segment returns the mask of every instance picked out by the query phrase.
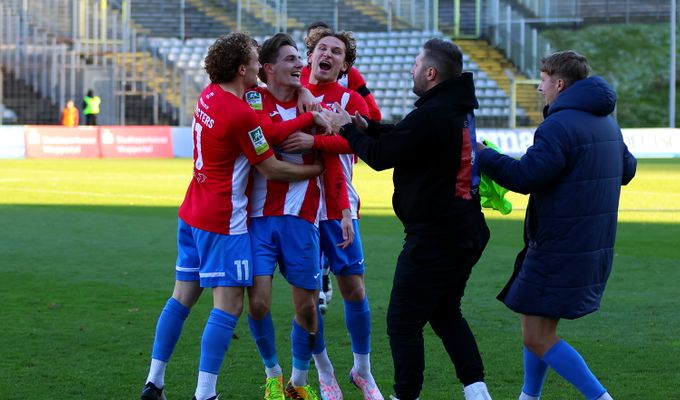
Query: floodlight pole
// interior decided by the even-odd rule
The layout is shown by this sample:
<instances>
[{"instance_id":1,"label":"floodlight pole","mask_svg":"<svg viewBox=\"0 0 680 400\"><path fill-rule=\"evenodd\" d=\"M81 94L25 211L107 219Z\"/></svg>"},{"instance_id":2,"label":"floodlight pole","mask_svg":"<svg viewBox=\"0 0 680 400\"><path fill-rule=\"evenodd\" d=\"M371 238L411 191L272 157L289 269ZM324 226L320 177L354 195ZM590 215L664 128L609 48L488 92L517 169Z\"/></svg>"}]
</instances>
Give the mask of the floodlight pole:
<instances>
[{"instance_id":1,"label":"floodlight pole","mask_svg":"<svg viewBox=\"0 0 680 400\"><path fill-rule=\"evenodd\" d=\"M669 91L669 128L675 128L675 115L676 79L676 36L677 0L671 0L670 27L670 37L671 41L670 58L670 68Z\"/></svg>"}]
</instances>

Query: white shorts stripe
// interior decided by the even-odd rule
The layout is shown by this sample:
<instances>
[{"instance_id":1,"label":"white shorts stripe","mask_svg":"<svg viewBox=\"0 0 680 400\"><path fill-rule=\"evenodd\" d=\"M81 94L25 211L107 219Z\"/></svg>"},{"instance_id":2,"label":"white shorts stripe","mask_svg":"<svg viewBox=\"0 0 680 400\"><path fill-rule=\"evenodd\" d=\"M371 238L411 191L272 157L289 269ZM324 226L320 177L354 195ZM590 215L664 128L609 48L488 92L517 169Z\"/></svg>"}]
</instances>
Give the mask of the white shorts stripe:
<instances>
[{"instance_id":1,"label":"white shorts stripe","mask_svg":"<svg viewBox=\"0 0 680 400\"><path fill-rule=\"evenodd\" d=\"M199 273L199 275L202 279L203 278L224 277L225 275L226 277L225 272L213 272L209 273Z\"/></svg>"},{"instance_id":2,"label":"white shorts stripe","mask_svg":"<svg viewBox=\"0 0 680 400\"><path fill-rule=\"evenodd\" d=\"M185 272L196 272L200 269L198 268L191 268L176 266L176 271Z\"/></svg>"}]
</instances>

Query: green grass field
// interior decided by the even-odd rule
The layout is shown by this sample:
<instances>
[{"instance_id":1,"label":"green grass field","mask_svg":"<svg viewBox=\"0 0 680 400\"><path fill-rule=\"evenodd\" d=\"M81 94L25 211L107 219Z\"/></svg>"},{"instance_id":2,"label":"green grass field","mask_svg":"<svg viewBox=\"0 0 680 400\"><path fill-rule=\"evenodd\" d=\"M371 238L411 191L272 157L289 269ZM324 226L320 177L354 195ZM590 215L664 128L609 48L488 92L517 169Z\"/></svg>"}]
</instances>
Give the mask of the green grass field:
<instances>
[{"instance_id":1,"label":"green grass field","mask_svg":"<svg viewBox=\"0 0 680 400\"><path fill-rule=\"evenodd\" d=\"M156 318L171 292L174 278L176 211L190 177L191 160L94 160L0 160L0 293L2 297L0 347L0 399L136 399L146 377ZM680 160L640 160L637 178L623 190L614 269L600 311L581 320L563 322L559 333L581 351L593 370L617 400L638 399L680 399L680 177ZM509 276L514 257L521 244L525 197L512 195L516 210L508 216L486 211L493 237L480 263L475 268L464 299L464 312L478 339L486 365L487 381L494 399L516 399L522 383L521 340L517 317L494 298ZM385 315L395 260L402 242L402 228L391 212L391 172L375 173L360 164L354 178L362 198L362 227L367 269L366 279L373 312L373 372L386 397L391 392L392 366L385 326ZM260 399L264 372L246 323L240 322L217 384L225 399ZM169 400L190 399L194 389L201 332L212 302L207 292L189 317L166 377ZM463 399L462 392L448 358L430 328L426 327L426 376L422 398L428 400ZM344 378L352 363L340 300L331 302L326 324L328 350L347 400L359 400L361 396ZM290 367L289 341L291 306L289 290L279 276L275 281L274 314L280 358L287 375ZM582 397L562 379L550 371L544 391L545 400L569 400Z\"/></svg>"}]
</instances>

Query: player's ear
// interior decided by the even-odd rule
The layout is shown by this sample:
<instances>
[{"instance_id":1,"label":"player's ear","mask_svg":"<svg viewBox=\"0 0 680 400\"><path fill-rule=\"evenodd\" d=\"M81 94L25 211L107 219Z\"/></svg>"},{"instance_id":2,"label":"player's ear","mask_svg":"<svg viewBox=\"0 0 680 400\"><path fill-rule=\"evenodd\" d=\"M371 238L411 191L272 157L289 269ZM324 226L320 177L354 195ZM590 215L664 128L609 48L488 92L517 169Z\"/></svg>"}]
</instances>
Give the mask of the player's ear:
<instances>
[{"instance_id":1,"label":"player's ear","mask_svg":"<svg viewBox=\"0 0 680 400\"><path fill-rule=\"evenodd\" d=\"M273 65L270 63L264 63L266 64L262 64L262 68L265 72L266 73L273 74L274 70Z\"/></svg>"},{"instance_id":2,"label":"player's ear","mask_svg":"<svg viewBox=\"0 0 680 400\"><path fill-rule=\"evenodd\" d=\"M239 66L238 73L241 76L245 76L246 71L247 69L246 65L243 65L243 64Z\"/></svg>"}]
</instances>

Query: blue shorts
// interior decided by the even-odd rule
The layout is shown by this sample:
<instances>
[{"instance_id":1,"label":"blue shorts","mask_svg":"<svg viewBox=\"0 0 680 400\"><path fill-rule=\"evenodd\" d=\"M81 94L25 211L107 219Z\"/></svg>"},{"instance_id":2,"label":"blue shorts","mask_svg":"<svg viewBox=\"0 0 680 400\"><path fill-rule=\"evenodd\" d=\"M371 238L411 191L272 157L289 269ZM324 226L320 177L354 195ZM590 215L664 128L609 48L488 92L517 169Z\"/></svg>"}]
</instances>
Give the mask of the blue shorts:
<instances>
[{"instance_id":1,"label":"blue shorts","mask_svg":"<svg viewBox=\"0 0 680 400\"><path fill-rule=\"evenodd\" d=\"M283 215L285 216L275 216L251 218L249 222L249 229L253 253L253 276L273 276L278 261L281 273L292 286L305 289L314 290L320 288L321 276L319 237L319 231L315 225L297 216Z\"/></svg>"},{"instance_id":2,"label":"blue shorts","mask_svg":"<svg viewBox=\"0 0 680 400\"><path fill-rule=\"evenodd\" d=\"M252 257L250 239L249 234L227 235L205 231L191 226L179 218L178 227L177 242L178 254L176 264L176 280L183 281L200 281L200 287L239 287L252 286Z\"/></svg>"},{"instance_id":3,"label":"blue shorts","mask_svg":"<svg viewBox=\"0 0 680 400\"><path fill-rule=\"evenodd\" d=\"M321 244L321 250L328 259L330 269L334 275L360 275L364 274L364 257L358 220L354 219L353 223L355 235L353 243L345 249L336 246L343 241L340 220L333 220L321 221L319 225Z\"/></svg>"}]
</instances>

